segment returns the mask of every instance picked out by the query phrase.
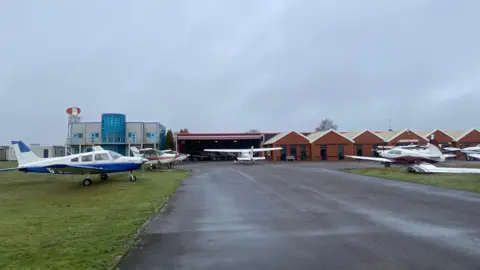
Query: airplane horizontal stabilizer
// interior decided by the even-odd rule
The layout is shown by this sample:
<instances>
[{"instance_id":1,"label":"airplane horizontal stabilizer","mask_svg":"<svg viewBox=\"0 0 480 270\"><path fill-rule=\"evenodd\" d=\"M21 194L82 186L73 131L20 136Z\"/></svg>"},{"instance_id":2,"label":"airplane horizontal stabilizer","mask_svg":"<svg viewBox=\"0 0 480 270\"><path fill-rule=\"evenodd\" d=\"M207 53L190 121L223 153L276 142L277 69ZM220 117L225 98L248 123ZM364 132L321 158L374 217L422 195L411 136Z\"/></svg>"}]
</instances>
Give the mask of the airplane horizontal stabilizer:
<instances>
[{"instance_id":1,"label":"airplane horizontal stabilizer","mask_svg":"<svg viewBox=\"0 0 480 270\"><path fill-rule=\"evenodd\" d=\"M11 171L18 170L18 167L13 167L15 168L6 168L0 169L0 172L7 171Z\"/></svg>"},{"instance_id":2,"label":"airplane horizontal stabilizer","mask_svg":"<svg viewBox=\"0 0 480 270\"><path fill-rule=\"evenodd\" d=\"M345 155L345 157L356 159L363 160L373 161L382 162L393 162L392 160L385 158L377 157L373 157L355 156Z\"/></svg>"},{"instance_id":3,"label":"airplane horizontal stabilizer","mask_svg":"<svg viewBox=\"0 0 480 270\"><path fill-rule=\"evenodd\" d=\"M239 153L248 151L251 149L205 149L202 151L207 152L218 152L235 153Z\"/></svg>"},{"instance_id":4,"label":"airplane horizontal stabilizer","mask_svg":"<svg viewBox=\"0 0 480 270\"><path fill-rule=\"evenodd\" d=\"M267 151L282 150L282 148L280 147L277 147L273 148L254 148L252 149L254 153L255 152L262 152Z\"/></svg>"},{"instance_id":5,"label":"airplane horizontal stabilizer","mask_svg":"<svg viewBox=\"0 0 480 270\"><path fill-rule=\"evenodd\" d=\"M468 156L478 159L480 159L480 154L467 154Z\"/></svg>"},{"instance_id":6,"label":"airplane horizontal stabilizer","mask_svg":"<svg viewBox=\"0 0 480 270\"><path fill-rule=\"evenodd\" d=\"M461 168L441 167L437 167L433 165L429 164L422 164L418 165L412 166L415 170L415 172L420 173L476 173L474 174L480 173L480 169L476 168Z\"/></svg>"}]
</instances>

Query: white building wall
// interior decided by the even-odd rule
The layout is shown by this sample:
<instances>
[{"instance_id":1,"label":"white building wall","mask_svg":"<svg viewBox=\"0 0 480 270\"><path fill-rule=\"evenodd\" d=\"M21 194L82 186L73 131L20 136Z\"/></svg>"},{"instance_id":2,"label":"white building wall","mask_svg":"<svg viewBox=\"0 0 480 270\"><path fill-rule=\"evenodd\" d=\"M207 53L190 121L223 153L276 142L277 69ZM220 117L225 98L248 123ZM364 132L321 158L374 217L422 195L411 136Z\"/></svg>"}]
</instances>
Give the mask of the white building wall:
<instances>
[{"instance_id":1,"label":"white building wall","mask_svg":"<svg viewBox=\"0 0 480 270\"><path fill-rule=\"evenodd\" d=\"M45 158L44 157L48 158L55 157L55 148L59 149L58 148L58 146L48 145L30 145L28 146L34 154L41 158ZM15 161L18 159L17 158L14 151L12 146L10 146L7 150L6 156L8 161ZM58 149L57 151L57 156L59 156Z\"/></svg>"}]
</instances>

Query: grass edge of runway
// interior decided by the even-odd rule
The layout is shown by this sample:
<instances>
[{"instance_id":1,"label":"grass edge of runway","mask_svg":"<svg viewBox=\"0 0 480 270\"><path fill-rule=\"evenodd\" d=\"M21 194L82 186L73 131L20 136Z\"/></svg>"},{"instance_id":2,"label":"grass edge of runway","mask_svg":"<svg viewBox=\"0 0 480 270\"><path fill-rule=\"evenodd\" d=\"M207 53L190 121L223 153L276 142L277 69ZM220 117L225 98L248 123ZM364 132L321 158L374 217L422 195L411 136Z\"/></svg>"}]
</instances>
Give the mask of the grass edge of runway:
<instances>
[{"instance_id":1,"label":"grass edge of runway","mask_svg":"<svg viewBox=\"0 0 480 270\"><path fill-rule=\"evenodd\" d=\"M401 181L439 187L449 189L466 191L480 193L480 174L416 174L407 172L399 168L389 167L391 168L357 168L339 169L339 171L349 173L360 175Z\"/></svg>"},{"instance_id":2,"label":"grass edge of runway","mask_svg":"<svg viewBox=\"0 0 480 270\"><path fill-rule=\"evenodd\" d=\"M126 173L112 174L106 182L93 178L94 185L87 187L82 186L80 177L71 178L67 176L44 174L25 174L17 172L8 172L0 175L0 243L0 269L106 269L115 264L126 254L145 223L166 204L179 187L183 179L192 173L188 170L171 169L137 174L138 182L129 182Z\"/></svg>"}]
</instances>

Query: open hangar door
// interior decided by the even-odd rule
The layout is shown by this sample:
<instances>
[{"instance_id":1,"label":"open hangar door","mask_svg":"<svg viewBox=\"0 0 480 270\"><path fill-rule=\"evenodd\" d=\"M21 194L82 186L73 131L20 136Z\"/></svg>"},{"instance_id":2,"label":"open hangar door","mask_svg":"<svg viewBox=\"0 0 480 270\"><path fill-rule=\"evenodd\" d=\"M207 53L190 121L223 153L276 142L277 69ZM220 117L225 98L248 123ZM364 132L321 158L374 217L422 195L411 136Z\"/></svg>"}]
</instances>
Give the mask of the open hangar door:
<instances>
[{"instance_id":1,"label":"open hangar door","mask_svg":"<svg viewBox=\"0 0 480 270\"><path fill-rule=\"evenodd\" d=\"M212 152L204 152L203 149L248 149L252 147L256 148L261 147L264 138L262 134L258 133L221 133L217 134L207 133L209 134L201 133L190 133L186 134L177 134L177 146L178 152L182 153L189 154L191 161L211 160L233 160L235 154L223 154Z\"/></svg>"}]
</instances>

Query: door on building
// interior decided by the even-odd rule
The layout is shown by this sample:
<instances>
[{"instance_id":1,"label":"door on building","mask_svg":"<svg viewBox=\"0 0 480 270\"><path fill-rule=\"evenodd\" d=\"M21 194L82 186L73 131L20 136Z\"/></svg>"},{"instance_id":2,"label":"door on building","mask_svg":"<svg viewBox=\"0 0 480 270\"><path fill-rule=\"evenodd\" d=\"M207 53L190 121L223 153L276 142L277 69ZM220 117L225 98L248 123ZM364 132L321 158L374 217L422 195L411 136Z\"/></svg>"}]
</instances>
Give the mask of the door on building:
<instances>
[{"instance_id":1,"label":"door on building","mask_svg":"<svg viewBox=\"0 0 480 270\"><path fill-rule=\"evenodd\" d=\"M321 160L327 160L327 145L321 145L320 156L321 154Z\"/></svg>"},{"instance_id":2,"label":"door on building","mask_svg":"<svg viewBox=\"0 0 480 270\"><path fill-rule=\"evenodd\" d=\"M44 149L43 152L43 158L48 158L49 156L49 149Z\"/></svg>"},{"instance_id":3,"label":"door on building","mask_svg":"<svg viewBox=\"0 0 480 270\"><path fill-rule=\"evenodd\" d=\"M297 150L296 152L297 148L296 145L290 145L290 156L296 157L295 158L296 160L297 154Z\"/></svg>"},{"instance_id":4,"label":"door on building","mask_svg":"<svg viewBox=\"0 0 480 270\"><path fill-rule=\"evenodd\" d=\"M306 145L300 145L300 160L306 160L307 156L306 149Z\"/></svg>"},{"instance_id":5,"label":"door on building","mask_svg":"<svg viewBox=\"0 0 480 270\"><path fill-rule=\"evenodd\" d=\"M338 159L340 160L344 160L345 156L344 158L344 145L340 144L339 146L338 144Z\"/></svg>"},{"instance_id":6,"label":"door on building","mask_svg":"<svg viewBox=\"0 0 480 270\"><path fill-rule=\"evenodd\" d=\"M363 156L363 152L362 145L358 144L356 146L356 155L359 156Z\"/></svg>"},{"instance_id":7,"label":"door on building","mask_svg":"<svg viewBox=\"0 0 480 270\"><path fill-rule=\"evenodd\" d=\"M378 146L378 144L374 144L373 147L373 153L374 157L380 157L379 153L377 152L379 144Z\"/></svg>"},{"instance_id":8,"label":"door on building","mask_svg":"<svg viewBox=\"0 0 480 270\"><path fill-rule=\"evenodd\" d=\"M286 149L286 145L280 145L281 149L282 147L281 153L280 160L286 160L286 153L287 155Z\"/></svg>"}]
</instances>

